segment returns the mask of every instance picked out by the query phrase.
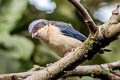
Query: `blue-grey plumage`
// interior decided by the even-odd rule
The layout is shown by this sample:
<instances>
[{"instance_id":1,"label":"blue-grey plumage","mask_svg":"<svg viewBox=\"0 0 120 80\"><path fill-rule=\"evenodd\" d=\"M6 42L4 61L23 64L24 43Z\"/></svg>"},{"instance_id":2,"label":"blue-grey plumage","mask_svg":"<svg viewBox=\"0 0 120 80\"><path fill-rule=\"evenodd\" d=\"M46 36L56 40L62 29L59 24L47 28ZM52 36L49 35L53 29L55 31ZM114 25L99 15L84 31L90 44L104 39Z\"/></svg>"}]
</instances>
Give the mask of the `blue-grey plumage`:
<instances>
[{"instance_id":1,"label":"blue-grey plumage","mask_svg":"<svg viewBox=\"0 0 120 80\"><path fill-rule=\"evenodd\" d=\"M59 22L58 22L54 24L55 26L60 28L61 32L65 34L64 35L72 37L77 39L83 42L86 40L86 37L82 34L74 29L70 24L62 24Z\"/></svg>"},{"instance_id":2,"label":"blue-grey plumage","mask_svg":"<svg viewBox=\"0 0 120 80\"><path fill-rule=\"evenodd\" d=\"M64 57L64 54L72 50L72 49L77 47L81 45L84 40L85 42L86 38L83 34L82 34L74 29L71 25L63 22L53 21L49 21L42 19L34 21L30 24L29 29L29 33L33 36L31 37L35 37L39 39L45 43L48 47L54 51L57 55L62 57L63 55Z\"/></svg>"}]
</instances>

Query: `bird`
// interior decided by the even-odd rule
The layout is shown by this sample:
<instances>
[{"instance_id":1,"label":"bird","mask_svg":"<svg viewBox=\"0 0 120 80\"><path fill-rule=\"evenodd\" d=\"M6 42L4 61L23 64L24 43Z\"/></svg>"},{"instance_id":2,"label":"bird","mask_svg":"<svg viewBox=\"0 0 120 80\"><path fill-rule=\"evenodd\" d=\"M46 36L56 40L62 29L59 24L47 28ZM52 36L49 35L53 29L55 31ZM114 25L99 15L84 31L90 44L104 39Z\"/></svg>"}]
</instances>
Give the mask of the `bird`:
<instances>
[{"instance_id":1,"label":"bird","mask_svg":"<svg viewBox=\"0 0 120 80\"><path fill-rule=\"evenodd\" d=\"M62 57L68 52L72 51L72 49L74 49L81 45L86 39L86 36L81 33L73 28L71 24L59 21L51 21L44 19L38 19L40 20L36 20L30 23L29 27L28 31L29 29L29 34L33 37L31 38L36 38L40 40L42 42L49 48L54 52L60 57Z\"/></svg>"}]
</instances>

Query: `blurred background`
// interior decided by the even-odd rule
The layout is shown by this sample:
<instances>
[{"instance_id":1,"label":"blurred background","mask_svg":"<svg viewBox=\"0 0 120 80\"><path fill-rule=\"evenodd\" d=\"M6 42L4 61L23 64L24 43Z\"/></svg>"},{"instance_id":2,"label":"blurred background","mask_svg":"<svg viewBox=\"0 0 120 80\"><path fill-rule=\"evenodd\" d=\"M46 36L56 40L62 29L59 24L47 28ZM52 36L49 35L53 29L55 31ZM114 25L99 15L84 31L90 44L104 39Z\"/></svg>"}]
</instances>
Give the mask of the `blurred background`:
<instances>
[{"instance_id":1,"label":"blurred background","mask_svg":"<svg viewBox=\"0 0 120 80\"><path fill-rule=\"evenodd\" d=\"M31 22L38 19L45 19L50 20L61 21L72 24L74 28L78 30L85 35L88 36L89 32L87 27L84 22L79 13L74 7L73 5L66 0L0 0L0 74L4 73L21 72L26 71L32 68L34 64L40 64L38 65L44 66L47 64L52 63L58 60L60 58L59 57L55 55L52 51L45 47L40 41L36 39L32 39L30 35L28 33L28 27ZM113 9L115 9L117 4L120 2L119 0L79 0L85 7L93 18L97 25L103 24L105 22L110 18ZM107 48L112 49L112 52L107 53L99 55L97 55L91 60L85 62L82 64L98 64L116 61L120 59L120 49L119 44L120 46L120 40L116 40L107 47ZM97 80L90 77L81 77L83 78L75 77L68 77L70 78L66 78L66 80Z\"/></svg>"}]
</instances>

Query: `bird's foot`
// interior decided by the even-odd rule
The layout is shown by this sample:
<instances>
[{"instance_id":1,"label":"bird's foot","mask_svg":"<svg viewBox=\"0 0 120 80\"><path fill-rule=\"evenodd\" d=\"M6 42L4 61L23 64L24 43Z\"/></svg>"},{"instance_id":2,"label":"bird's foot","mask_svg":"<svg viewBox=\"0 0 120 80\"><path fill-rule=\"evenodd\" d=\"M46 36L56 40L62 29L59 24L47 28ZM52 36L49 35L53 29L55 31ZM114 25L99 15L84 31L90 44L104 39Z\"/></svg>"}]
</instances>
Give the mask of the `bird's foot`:
<instances>
[{"instance_id":1,"label":"bird's foot","mask_svg":"<svg viewBox=\"0 0 120 80\"><path fill-rule=\"evenodd\" d=\"M46 67L50 66L52 63L48 63L50 64L46 64Z\"/></svg>"}]
</instances>

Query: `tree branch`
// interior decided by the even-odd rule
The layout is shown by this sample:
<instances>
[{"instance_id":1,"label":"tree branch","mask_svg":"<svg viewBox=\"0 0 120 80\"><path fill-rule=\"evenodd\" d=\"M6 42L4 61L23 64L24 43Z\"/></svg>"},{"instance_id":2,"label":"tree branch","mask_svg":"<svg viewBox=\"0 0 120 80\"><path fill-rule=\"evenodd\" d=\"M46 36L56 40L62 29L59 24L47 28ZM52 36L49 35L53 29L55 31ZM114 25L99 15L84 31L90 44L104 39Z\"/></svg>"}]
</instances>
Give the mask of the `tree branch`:
<instances>
[{"instance_id":1,"label":"tree branch","mask_svg":"<svg viewBox=\"0 0 120 80\"><path fill-rule=\"evenodd\" d=\"M120 61L115 62L109 63L98 65L92 65L78 66L74 69L70 71L64 71L65 73L66 74L61 77L76 76L80 76L91 75L91 74L101 78L105 78L107 75L107 80L109 78L111 80L116 80L120 79L120 75L113 72L112 71L112 70L116 70L119 69L120 71ZM38 74L39 70L41 70L45 68L43 67L37 66L36 68L36 66L32 68L33 69L27 72L16 73L8 74L4 74L0 75L0 80L12 80L13 77L14 79L15 80L22 80L28 77L29 76L31 76L35 74Z\"/></svg>"},{"instance_id":2,"label":"tree branch","mask_svg":"<svg viewBox=\"0 0 120 80\"><path fill-rule=\"evenodd\" d=\"M90 65L86 66L88 65L83 66L79 66L74 69L70 71L66 71L64 76L62 77L73 76L81 76L85 75L83 76L88 75L92 75L90 74L95 75L95 78L97 76L98 77L99 75L100 78L105 78L106 76L107 80L109 79L112 80L116 80L120 79L120 75L119 75L112 71L113 70L115 70L120 69L120 61L118 61L116 62L109 63L98 65ZM104 74L104 77L103 76Z\"/></svg>"},{"instance_id":3,"label":"tree branch","mask_svg":"<svg viewBox=\"0 0 120 80\"><path fill-rule=\"evenodd\" d=\"M34 65L32 69L31 69L27 72L16 73L6 74L1 74L0 76L0 80L22 80L28 77L29 76L30 76L37 73L38 71L44 69L46 67L37 66L39 65Z\"/></svg>"},{"instance_id":4,"label":"tree branch","mask_svg":"<svg viewBox=\"0 0 120 80\"><path fill-rule=\"evenodd\" d=\"M70 2L78 9L81 15L88 27L90 32L92 33L96 33L97 29L96 25L92 19L87 11L82 5L81 3L76 0L67 0Z\"/></svg>"},{"instance_id":5,"label":"tree branch","mask_svg":"<svg viewBox=\"0 0 120 80\"><path fill-rule=\"evenodd\" d=\"M37 72L20 72L22 73L17 73L5 74L1 74L0 76L0 80L22 80L28 77L29 76L30 76L36 73Z\"/></svg>"}]
</instances>

